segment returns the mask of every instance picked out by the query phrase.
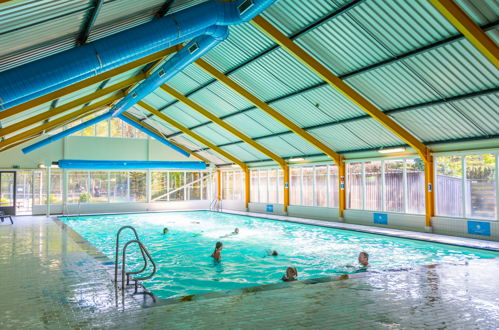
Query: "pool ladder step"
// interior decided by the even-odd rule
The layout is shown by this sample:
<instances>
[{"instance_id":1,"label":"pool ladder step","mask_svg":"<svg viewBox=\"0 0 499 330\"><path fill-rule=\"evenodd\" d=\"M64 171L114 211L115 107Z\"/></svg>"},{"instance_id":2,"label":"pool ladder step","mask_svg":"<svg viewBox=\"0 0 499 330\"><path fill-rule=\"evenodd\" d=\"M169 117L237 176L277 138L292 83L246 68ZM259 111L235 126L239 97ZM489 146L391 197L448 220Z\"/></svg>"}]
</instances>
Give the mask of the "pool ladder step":
<instances>
[{"instance_id":1,"label":"pool ladder step","mask_svg":"<svg viewBox=\"0 0 499 330\"><path fill-rule=\"evenodd\" d=\"M152 271L149 275L136 277L132 278L134 282L134 294L138 294L139 281L143 281L151 278L155 275L157 268L155 263L150 254L143 244L140 240L135 228L131 226L123 226L118 230L116 238L115 265L114 280L116 287L118 284L118 271L119 247L119 243L120 235L123 230L128 229L132 230L136 238L128 241L124 246L122 250L122 262L121 281L122 283L121 288L123 292L128 284L129 286L130 279L132 275L137 275L142 273L146 270L149 260L153 267ZM136 271L126 272L126 251L129 246L134 243L138 245L144 261L144 265L141 270ZM154 296L149 292L143 291L142 294L148 294L152 296L153 300L155 300ZM124 281L126 276L126 282Z\"/></svg>"}]
</instances>

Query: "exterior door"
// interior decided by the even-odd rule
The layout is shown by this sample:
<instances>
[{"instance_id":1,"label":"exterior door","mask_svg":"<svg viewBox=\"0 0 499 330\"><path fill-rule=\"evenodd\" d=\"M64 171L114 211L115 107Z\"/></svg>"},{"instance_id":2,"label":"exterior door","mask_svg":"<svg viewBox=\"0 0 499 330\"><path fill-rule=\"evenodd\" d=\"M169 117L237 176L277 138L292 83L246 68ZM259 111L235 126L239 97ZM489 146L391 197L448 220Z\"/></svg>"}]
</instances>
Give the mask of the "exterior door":
<instances>
[{"instance_id":1,"label":"exterior door","mask_svg":"<svg viewBox=\"0 0 499 330\"><path fill-rule=\"evenodd\" d=\"M2 211L6 214L11 215L16 215L16 171L0 171L0 211Z\"/></svg>"}]
</instances>

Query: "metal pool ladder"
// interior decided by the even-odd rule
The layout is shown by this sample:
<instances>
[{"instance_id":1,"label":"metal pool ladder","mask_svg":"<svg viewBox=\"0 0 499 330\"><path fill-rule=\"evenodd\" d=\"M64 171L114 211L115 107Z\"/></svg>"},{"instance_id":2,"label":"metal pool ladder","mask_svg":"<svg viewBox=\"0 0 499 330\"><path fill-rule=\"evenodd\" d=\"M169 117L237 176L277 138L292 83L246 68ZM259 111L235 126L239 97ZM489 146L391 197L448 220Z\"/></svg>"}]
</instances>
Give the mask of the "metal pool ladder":
<instances>
[{"instance_id":1,"label":"metal pool ladder","mask_svg":"<svg viewBox=\"0 0 499 330\"><path fill-rule=\"evenodd\" d=\"M211 202L210 206L210 210L213 211L221 212L222 210L222 200L215 199Z\"/></svg>"},{"instance_id":2,"label":"metal pool ladder","mask_svg":"<svg viewBox=\"0 0 499 330\"><path fill-rule=\"evenodd\" d=\"M128 229L132 230L136 238L127 242L124 246L122 250L122 286L121 288L123 292L125 288L129 283L131 275L136 275L144 272L147 267L148 261L149 260L153 266L153 270L149 275L145 276L132 278L135 283L134 284L135 291L134 292L136 295L138 288L138 282L151 278L155 275L157 268L155 263L151 256L139 238L137 232L134 227L130 226L123 226L118 230L116 240L115 263L115 273L114 280L116 286L118 283L118 268L119 246L119 240L121 232L125 229ZM138 244L144 261L144 265L141 270L130 272L126 272L126 250L128 246L133 243ZM125 275L126 277L126 284L125 281Z\"/></svg>"}]
</instances>

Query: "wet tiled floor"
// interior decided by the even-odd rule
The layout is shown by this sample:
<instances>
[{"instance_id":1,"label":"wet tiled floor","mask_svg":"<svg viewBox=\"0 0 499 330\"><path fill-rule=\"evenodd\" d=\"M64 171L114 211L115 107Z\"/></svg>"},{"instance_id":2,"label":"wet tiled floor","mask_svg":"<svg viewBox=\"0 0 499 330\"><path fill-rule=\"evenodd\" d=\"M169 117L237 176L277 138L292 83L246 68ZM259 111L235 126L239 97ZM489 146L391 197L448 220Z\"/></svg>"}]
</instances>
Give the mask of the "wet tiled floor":
<instances>
[{"instance_id":1,"label":"wet tiled floor","mask_svg":"<svg viewBox=\"0 0 499 330\"><path fill-rule=\"evenodd\" d=\"M126 296L123 303L121 295L117 296L105 261L97 255L89 255L81 243L53 221L42 217L18 217L13 225L0 223L0 329L47 328L178 328L259 329L276 328L325 328L353 329L364 328L499 329L499 259L477 260L465 265L440 265L410 270L371 274L350 279L311 284L296 282L287 287L253 292L221 294L208 299L198 299L172 304L159 304L155 307L143 308L140 300Z\"/></svg>"}]
</instances>

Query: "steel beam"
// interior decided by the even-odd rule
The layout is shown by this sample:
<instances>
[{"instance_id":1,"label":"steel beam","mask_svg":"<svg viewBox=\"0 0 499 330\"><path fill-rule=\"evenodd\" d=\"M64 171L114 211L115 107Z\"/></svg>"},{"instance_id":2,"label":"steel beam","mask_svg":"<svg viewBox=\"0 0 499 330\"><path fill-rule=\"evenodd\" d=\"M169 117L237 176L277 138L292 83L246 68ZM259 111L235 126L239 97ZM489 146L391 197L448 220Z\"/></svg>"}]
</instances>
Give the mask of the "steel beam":
<instances>
[{"instance_id":1,"label":"steel beam","mask_svg":"<svg viewBox=\"0 0 499 330\"><path fill-rule=\"evenodd\" d=\"M68 123L76 120L82 116L86 116L93 113L98 111L115 101L124 96L120 95L118 96L112 96L101 101L84 108L61 117L49 122L43 124L21 133L4 140L0 141L0 149L18 141L25 140L30 137L50 130L59 125Z\"/></svg>"},{"instance_id":2,"label":"steel beam","mask_svg":"<svg viewBox=\"0 0 499 330\"><path fill-rule=\"evenodd\" d=\"M72 101L60 106L18 122L14 124L1 129L0 130L0 137L11 133L42 121L49 119L49 118L65 112L77 107L114 92L118 91L146 78L142 72L141 74L93 93Z\"/></svg>"},{"instance_id":3,"label":"steel beam","mask_svg":"<svg viewBox=\"0 0 499 330\"><path fill-rule=\"evenodd\" d=\"M137 119L137 118L130 114L126 112L122 114L129 119L133 121L139 125L159 135L164 137L164 134L155 128L148 124ZM210 163L207 159L195 153L191 150L175 142L176 141L169 140L169 142L173 144L179 148L187 152L193 156L206 163Z\"/></svg>"},{"instance_id":4,"label":"steel beam","mask_svg":"<svg viewBox=\"0 0 499 330\"><path fill-rule=\"evenodd\" d=\"M278 164L284 172L288 171L288 166L285 160L280 157L248 136L224 121L220 119L212 113L200 105L189 99L168 85L163 85L159 87L165 92L198 113L202 115L217 125L240 139L245 143L251 146L268 157L270 158ZM288 187L290 182L285 181L282 188L284 196L284 211L287 212L287 208L289 204L289 191Z\"/></svg>"},{"instance_id":5,"label":"steel beam","mask_svg":"<svg viewBox=\"0 0 499 330\"><path fill-rule=\"evenodd\" d=\"M452 0L430 0L430 2L452 25L464 35L469 42L493 64L497 69L499 66L499 48L496 44L472 19Z\"/></svg>"},{"instance_id":6,"label":"steel beam","mask_svg":"<svg viewBox=\"0 0 499 330\"><path fill-rule=\"evenodd\" d=\"M185 134L200 142L219 154L228 159L239 166L245 173L246 178L246 182L249 182L249 171L247 165L243 162L235 157L204 138L196 133L190 130L186 127L162 113L143 101L139 101L137 105L148 111L152 114L156 116L164 121L168 124L183 132ZM245 200L246 208L248 207L250 195L246 193ZM247 186L246 189L250 189Z\"/></svg>"},{"instance_id":7,"label":"steel beam","mask_svg":"<svg viewBox=\"0 0 499 330\"><path fill-rule=\"evenodd\" d=\"M76 43L79 47L80 46L86 43L96 19L101 9L104 2L104 0L94 0L93 8L91 10L78 37L77 38Z\"/></svg>"},{"instance_id":8,"label":"steel beam","mask_svg":"<svg viewBox=\"0 0 499 330\"><path fill-rule=\"evenodd\" d=\"M5 110L0 112L0 120L7 118L45 103L49 102L87 87L111 78L115 76L137 68L160 59L177 51L178 47L176 46L155 53L106 72L84 80L66 87L39 97L24 103Z\"/></svg>"}]
</instances>

